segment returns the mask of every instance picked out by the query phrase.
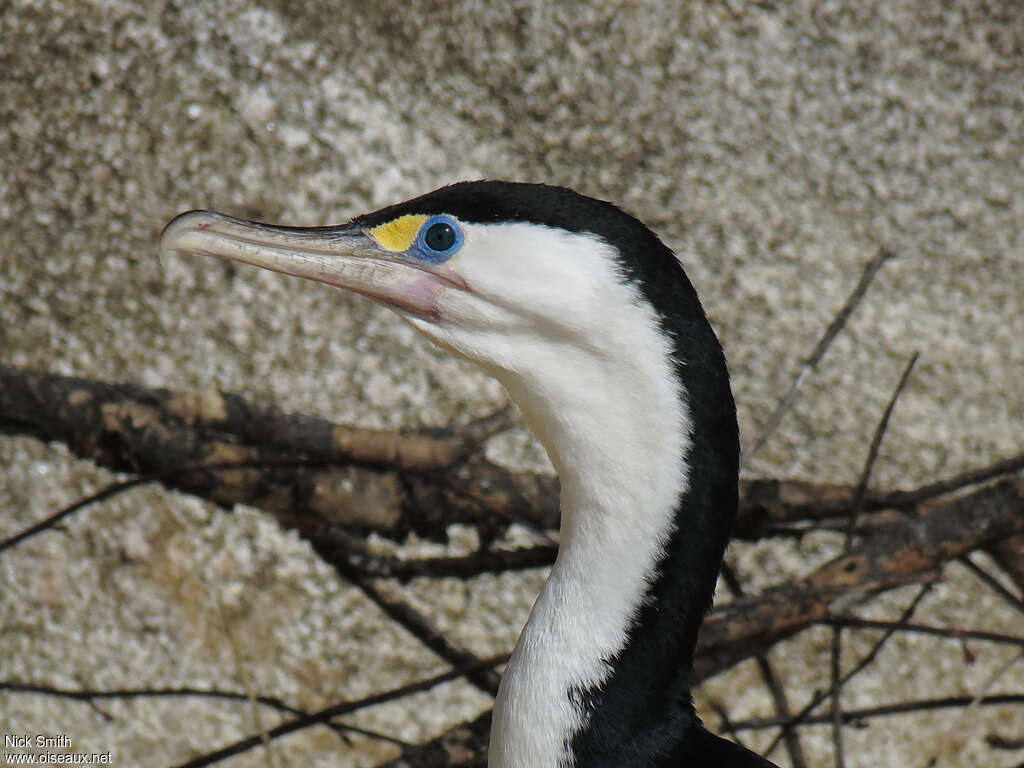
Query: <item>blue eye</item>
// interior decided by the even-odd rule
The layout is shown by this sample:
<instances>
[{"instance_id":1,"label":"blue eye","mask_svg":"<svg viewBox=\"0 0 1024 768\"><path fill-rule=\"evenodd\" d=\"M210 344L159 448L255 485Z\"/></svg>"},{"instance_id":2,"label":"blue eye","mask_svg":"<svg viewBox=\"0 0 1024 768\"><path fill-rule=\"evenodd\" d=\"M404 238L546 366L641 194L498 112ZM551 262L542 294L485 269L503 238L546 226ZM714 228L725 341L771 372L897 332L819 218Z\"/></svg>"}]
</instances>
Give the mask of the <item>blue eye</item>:
<instances>
[{"instance_id":1,"label":"blue eye","mask_svg":"<svg viewBox=\"0 0 1024 768\"><path fill-rule=\"evenodd\" d=\"M419 255L426 260L439 263L448 259L460 248L463 240L461 231L457 222L448 216L436 216L429 219L421 228L417 237L416 248Z\"/></svg>"}]
</instances>

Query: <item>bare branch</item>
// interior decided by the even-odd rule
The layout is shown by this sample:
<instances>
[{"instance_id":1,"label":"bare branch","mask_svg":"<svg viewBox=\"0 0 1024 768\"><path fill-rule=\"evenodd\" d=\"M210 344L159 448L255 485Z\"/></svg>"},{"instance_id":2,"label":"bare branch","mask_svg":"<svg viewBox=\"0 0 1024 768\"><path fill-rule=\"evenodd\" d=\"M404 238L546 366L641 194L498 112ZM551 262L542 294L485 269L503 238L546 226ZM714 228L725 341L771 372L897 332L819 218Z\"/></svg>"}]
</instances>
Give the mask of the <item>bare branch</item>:
<instances>
[{"instance_id":1,"label":"bare branch","mask_svg":"<svg viewBox=\"0 0 1024 768\"><path fill-rule=\"evenodd\" d=\"M299 415L289 415L256 408L260 429L249 426L240 398L215 392L217 397L102 383L0 367L0 428L63 441L79 455L118 470L145 471L144 479L129 480L130 486L154 479L230 508L236 501L260 508L307 537L341 529L356 533L372 531L399 541L412 532L430 539L443 539L450 523L466 523L493 535L514 520L541 532L558 528L558 480L552 475L510 471L472 453L459 463L427 472L347 463L352 454L330 452L323 442L311 454L291 450L302 441L292 434L307 422L322 435L337 429L352 437L350 428ZM856 494L852 487L787 480L744 480L736 535L756 539L768 534L794 535L819 523L841 529ZM911 491L865 492L863 507L866 512L909 507L932 498L1024 469L1024 453ZM437 436L437 430L420 430L413 448L379 447L386 437L410 438L409 432L376 433L377 449L355 453L362 462L389 452L398 456L429 453L423 446L436 439L447 445L471 446L506 423L506 408L457 431L463 437ZM219 401L232 413L244 414L231 421L238 433L223 432L230 426L210 415ZM264 434L272 436L279 448L249 446L244 441ZM866 520L872 526L893 524L900 517L887 513ZM164 411L154 403L174 403ZM215 432L202 425L217 425Z\"/></svg>"},{"instance_id":2,"label":"bare branch","mask_svg":"<svg viewBox=\"0 0 1024 768\"><path fill-rule=\"evenodd\" d=\"M840 667L841 651L841 628L833 627L830 656L831 691L832 715L831 728L834 762L835 768L845 768L845 761L842 734L842 711L840 697L842 683Z\"/></svg>"},{"instance_id":3,"label":"bare branch","mask_svg":"<svg viewBox=\"0 0 1024 768\"><path fill-rule=\"evenodd\" d=\"M1024 636L1017 636L979 630L972 630L953 627L941 627L896 621L871 620L854 617L840 616L825 619L818 623L826 625L860 629L871 629L933 635L950 639L987 641L1002 644L1016 645L1024 647Z\"/></svg>"},{"instance_id":4,"label":"bare branch","mask_svg":"<svg viewBox=\"0 0 1024 768\"><path fill-rule=\"evenodd\" d=\"M809 357L803 364L783 398L742 458L742 466L747 466L749 462L760 450L769 437L774 433L784 417L794 406L805 382L820 362L835 339L841 331L857 306L866 294L871 283L883 264L895 255L884 246L865 266L856 287L828 326Z\"/></svg>"},{"instance_id":5,"label":"bare branch","mask_svg":"<svg viewBox=\"0 0 1024 768\"><path fill-rule=\"evenodd\" d=\"M112 497L120 493L142 485L154 482L155 478L149 477L139 477L111 484L90 495L86 496L54 513L40 521L3 540L0 540L0 552L15 546L25 540L54 527L66 518L92 504Z\"/></svg>"},{"instance_id":6,"label":"bare branch","mask_svg":"<svg viewBox=\"0 0 1024 768\"><path fill-rule=\"evenodd\" d=\"M258 695L251 697L245 692L185 687L161 688L126 688L93 690L85 689L71 689L35 683L28 683L7 680L0 682L0 690L21 693L29 693L79 701L87 703L95 700L115 699L176 698L186 697L209 698L240 702L253 701L278 711L290 714L308 714L302 710L292 707L276 696Z\"/></svg>"},{"instance_id":7,"label":"bare branch","mask_svg":"<svg viewBox=\"0 0 1024 768\"><path fill-rule=\"evenodd\" d=\"M450 663L470 671L465 673L470 682L484 693L493 697L498 693L499 676L490 668L494 665L478 667L480 660L468 651L458 647L433 626L425 617L401 599L387 595L381 591L368 579L359 574L339 568L339 573L356 586L391 619L403 627L428 648Z\"/></svg>"},{"instance_id":8,"label":"bare branch","mask_svg":"<svg viewBox=\"0 0 1024 768\"><path fill-rule=\"evenodd\" d=\"M485 573L497 573L549 566L554 560L557 553L557 546L545 545L529 548L502 550L495 549L478 551L463 556L404 559L382 555L371 554L357 537L348 535L343 531L333 531L331 537L330 562L337 562L339 558L344 560L353 571L370 578L389 578L404 582L420 577L469 579ZM339 545L344 538L351 539L351 546L346 548Z\"/></svg>"},{"instance_id":9,"label":"bare branch","mask_svg":"<svg viewBox=\"0 0 1024 768\"><path fill-rule=\"evenodd\" d=\"M193 396L100 384L59 377L47 378L42 389L32 389L41 375L0 369L0 429L40 434L38 416L16 412L34 398L32 408L55 410L42 419L58 425L86 412L102 435L82 436L66 424L55 438L67 440L73 449L115 468L153 468L145 475L109 486L1 543L0 551L66 519L73 512L135 485L158 480L227 505L251 498L312 543L320 556L429 647L456 666L464 666L482 689L493 693L497 680L469 654L448 641L426 618L373 579L451 576L468 578L481 573L548 565L558 551L553 542L523 550L486 549L487 543L514 519L544 535L558 524L557 480L547 475L512 472L488 462L478 449L480 442L510 422L507 409L456 430L414 430L368 435L339 426L310 450L296 455L297 431L305 428L307 417L263 411L263 426L233 421L241 401L220 393ZM887 492L867 491L869 475L888 416L911 368L909 364L878 429L857 487L772 480L744 482L739 531L750 537L774 530L798 534L816 524L844 530L850 509L857 510L853 523L862 539L856 547L802 579L755 597L742 597L711 615L702 632L694 673L695 683L751 655L764 654L774 643L814 623L894 631L918 631L1019 644L1020 638L897 623L896 627L828 616L834 602L914 582L929 584L939 576L945 564L980 547L994 548L1024 536L1024 478L1005 479L951 500L939 496L1024 469L1024 454L914 490ZM453 521L475 525L486 548L465 556L408 560L371 554L362 537L369 529L399 539L414 531L441 536ZM416 765L449 765L429 762L438 744L468 749L473 762L481 753L471 751L487 741L481 719L419 748ZM323 492L324 484L357 489L340 502L337 493L328 500L329 512L310 504L311 492ZM833 708L840 724L848 723L852 715ZM45 387L60 392L56 400L47 404ZM258 438L271 440L270 447L246 442ZM779 699L779 718L785 714L785 699Z\"/></svg>"},{"instance_id":10,"label":"bare branch","mask_svg":"<svg viewBox=\"0 0 1024 768\"><path fill-rule=\"evenodd\" d=\"M0 366L0 430L65 442L76 454L116 471L143 473L177 469L161 478L168 485L230 507L239 502L264 509L292 528L333 522L402 538L412 531L431 538L443 538L447 525L456 522L476 523L481 515L473 504L418 504L400 478L455 468L476 453L482 441L512 424L514 413L509 406L459 429L373 430L342 425L300 414L286 414L249 403L237 396L215 391L187 393L92 381ZM182 467L208 466L237 464L239 469L185 472ZM416 515L426 508L434 513Z\"/></svg>"},{"instance_id":11,"label":"bare branch","mask_svg":"<svg viewBox=\"0 0 1024 768\"><path fill-rule=\"evenodd\" d=\"M929 512L865 538L858 547L826 564L796 583L773 589L755 598L736 601L715 610L702 627L693 677L697 682L826 617L835 599L860 594L870 594L900 585L935 580L946 563L986 544L1024 531L1024 479L1006 479L940 505L934 502Z\"/></svg>"},{"instance_id":12,"label":"bare branch","mask_svg":"<svg viewBox=\"0 0 1024 768\"><path fill-rule=\"evenodd\" d=\"M967 557L963 557L960 561L966 567L998 595L1010 606L1024 615L1024 601L1019 598L1007 589L996 579L981 568Z\"/></svg>"},{"instance_id":13,"label":"bare branch","mask_svg":"<svg viewBox=\"0 0 1024 768\"><path fill-rule=\"evenodd\" d=\"M790 716L789 704L784 687L779 680L766 653L759 653L754 657L762 678L770 691L777 715L782 716ZM806 768L807 762L799 735L794 729L784 735L785 743L793 768ZM745 597L745 592L734 571L726 562L722 564L721 577L735 597ZM719 715L723 722L723 729L728 731L728 718L723 708L719 706Z\"/></svg>"},{"instance_id":14,"label":"bare branch","mask_svg":"<svg viewBox=\"0 0 1024 768\"><path fill-rule=\"evenodd\" d=\"M919 352L915 351L909 359L874 432L865 462L855 490L845 537L844 548L847 552L851 548L856 529L857 519L862 507L874 465L892 413L896 403L906 384L919 356Z\"/></svg>"},{"instance_id":15,"label":"bare branch","mask_svg":"<svg viewBox=\"0 0 1024 768\"><path fill-rule=\"evenodd\" d=\"M1013 474L1024 470L1024 452L981 468L967 471L938 482L924 485L916 489L905 491L892 491L885 493L869 494L865 500L865 509L879 509L887 507L906 508L962 489L973 485L977 485L999 477Z\"/></svg>"},{"instance_id":16,"label":"bare branch","mask_svg":"<svg viewBox=\"0 0 1024 768\"><path fill-rule=\"evenodd\" d=\"M891 715L934 710L966 707L976 700L972 696L957 696L896 703L874 707L854 710L847 710L842 713L842 723L847 724L856 723L864 720ZM752 719L732 722L732 726L736 731L755 730L774 728L785 725L781 718ZM978 699L977 704L981 706L994 706L1024 703L1024 694L997 694ZM810 715L803 721L809 725L817 725L830 723L833 715L829 712L818 715Z\"/></svg>"},{"instance_id":17,"label":"bare branch","mask_svg":"<svg viewBox=\"0 0 1024 768\"><path fill-rule=\"evenodd\" d=\"M822 527L841 531L853 505L855 488L847 485L809 482L797 480L756 479L741 482L740 506L735 535L747 539L757 539L769 534L790 533ZM905 519L905 515L885 513L886 510L906 510L933 499L1024 470L1024 452L984 467L958 474L944 480L908 490L884 491L867 491L862 504L862 511L883 513L875 518L874 527L888 527Z\"/></svg>"},{"instance_id":18,"label":"bare branch","mask_svg":"<svg viewBox=\"0 0 1024 768\"><path fill-rule=\"evenodd\" d=\"M904 609L892 628L888 628L867 653L845 676L838 677L838 667L832 666L832 681L829 690L815 693L803 708L785 724L768 748L765 754L770 754L786 732L805 722L810 713L829 696L833 696L833 712L839 712L839 708L835 704L838 700L838 693L845 684L869 665L897 630L896 628L904 625L913 614L920 602L931 589L931 584L925 584L908 606ZM836 624L833 631L837 632L842 625ZM834 717L832 722L835 729L838 720Z\"/></svg>"},{"instance_id":19,"label":"bare branch","mask_svg":"<svg viewBox=\"0 0 1024 768\"><path fill-rule=\"evenodd\" d=\"M430 678L405 685L354 701L337 703L313 713L300 716L284 722L266 731L266 737L272 740L316 724L324 723L338 716L428 690L441 684L486 669L490 669L507 661L507 654L477 661L472 664L450 670ZM218 750L210 752L181 764L178 768L199 768L216 763L259 746L263 743L264 734L255 734Z\"/></svg>"}]
</instances>

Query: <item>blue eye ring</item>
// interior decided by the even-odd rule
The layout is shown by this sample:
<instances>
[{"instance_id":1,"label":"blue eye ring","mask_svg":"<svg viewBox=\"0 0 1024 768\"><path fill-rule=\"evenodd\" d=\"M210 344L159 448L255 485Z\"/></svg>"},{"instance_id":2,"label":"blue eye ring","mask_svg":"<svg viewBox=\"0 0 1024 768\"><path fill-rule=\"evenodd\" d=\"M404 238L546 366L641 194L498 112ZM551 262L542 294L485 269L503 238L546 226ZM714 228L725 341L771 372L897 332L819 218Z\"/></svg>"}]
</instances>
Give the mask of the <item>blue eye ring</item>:
<instances>
[{"instance_id":1,"label":"blue eye ring","mask_svg":"<svg viewBox=\"0 0 1024 768\"><path fill-rule=\"evenodd\" d=\"M417 235L415 243L415 251L419 257L429 262L438 263L444 262L456 253L462 245L463 239L461 228L455 219L446 215L436 215L428 219L421 227Z\"/></svg>"}]
</instances>

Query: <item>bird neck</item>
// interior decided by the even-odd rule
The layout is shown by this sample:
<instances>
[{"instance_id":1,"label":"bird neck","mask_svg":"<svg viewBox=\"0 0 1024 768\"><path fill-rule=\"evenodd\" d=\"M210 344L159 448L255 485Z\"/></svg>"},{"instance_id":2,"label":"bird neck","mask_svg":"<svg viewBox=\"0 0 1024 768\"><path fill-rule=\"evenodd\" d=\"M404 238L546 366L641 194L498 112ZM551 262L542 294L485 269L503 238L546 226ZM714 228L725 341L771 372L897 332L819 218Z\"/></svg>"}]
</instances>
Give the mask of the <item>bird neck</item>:
<instances>
[{"instance_id":1,"label":"bird neck","mask_svg":"<svg viewBox=\"0 0 1024 768\"><path fill-rule=\"evenodd\" d=\"M736 502L736 461L735 414L719 351L709 394L699 366L679 366L671 341L652 329L653 337L610 350L619 363L611 369L608 356L564 361L577 378L577 387L501 377L547 450L562 482L560 552L503 676L493 716L488 768L562 768L566 766L647 765L651 755L674 751L695 721L689 697L689 677L697 630L710 601ZM724 411L725 440L715 440L713 433ZM687 388L688 379L699 391L696 403ZM727 408L713 405L724 397Z\"/></svg>"}]
</instances>

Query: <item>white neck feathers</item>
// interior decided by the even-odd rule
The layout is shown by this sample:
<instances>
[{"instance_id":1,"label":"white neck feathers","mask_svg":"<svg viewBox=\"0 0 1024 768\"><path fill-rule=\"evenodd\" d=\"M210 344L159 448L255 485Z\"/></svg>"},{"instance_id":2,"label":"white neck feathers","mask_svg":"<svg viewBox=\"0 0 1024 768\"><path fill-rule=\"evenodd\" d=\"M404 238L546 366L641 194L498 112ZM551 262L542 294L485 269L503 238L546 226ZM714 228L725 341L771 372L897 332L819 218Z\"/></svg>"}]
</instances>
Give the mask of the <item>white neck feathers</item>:
<instances>
[{"instance_id":1,"label":"white neck feathers","mask_svg":"<svg viewBox=\"0 0 1024 768\"><path fill-rule=\"evenodd\" d=\"M536 359L514 370L494 370L523 411L529 423L544 444L561 479L561 549L505 672L494 708L488 768L565 768L573 765L571 739L585 723L581 704L572 694L600 686L610 673L609 661L626 646L630 626L655 575L664 546L674 527L675 510L689 480L685 458L690 440L690 418L670 356L670 343L649 303L619 277L610 248L592 237L587 270L608 269L594 280L607 295L598 303L604 318L580 318L580 323L604 328L600 349L565 344L553 360L550 348L538 346ZM579 235L565 235L574 240L564 257L579 250Z\"/></svg>"}]
</instances>

